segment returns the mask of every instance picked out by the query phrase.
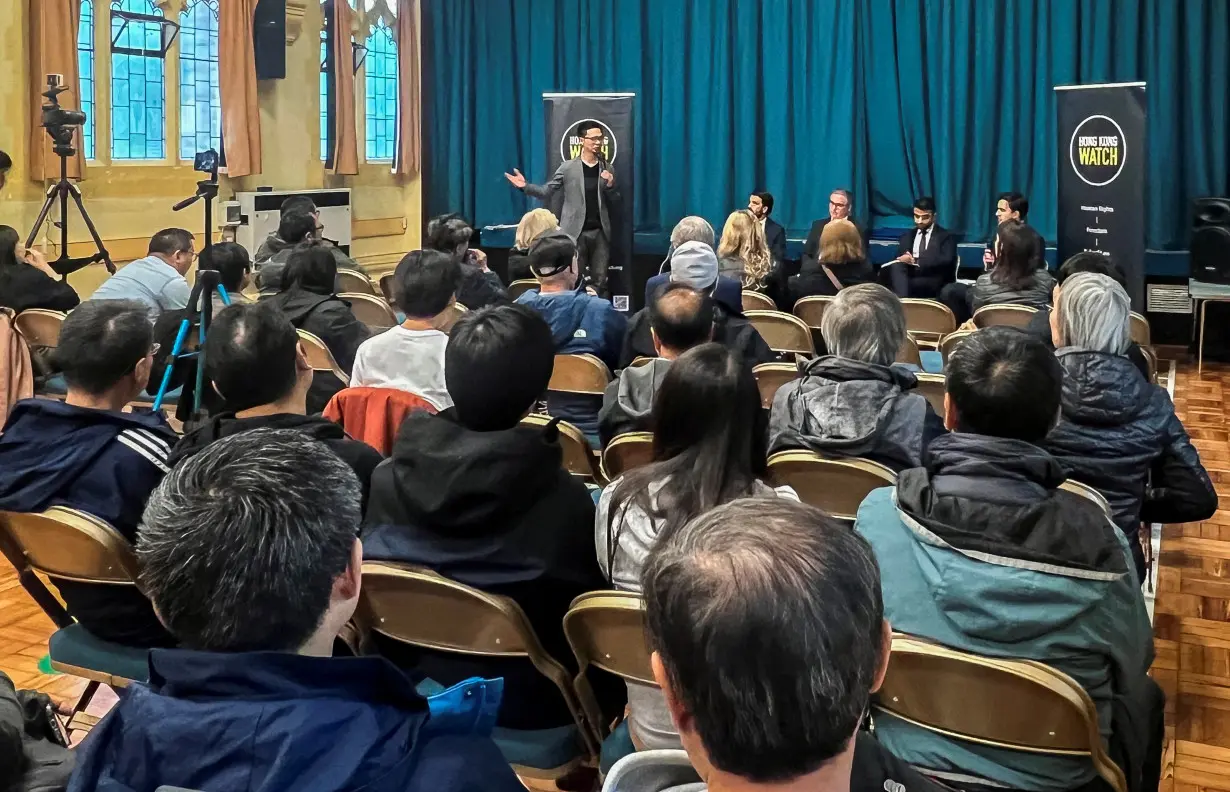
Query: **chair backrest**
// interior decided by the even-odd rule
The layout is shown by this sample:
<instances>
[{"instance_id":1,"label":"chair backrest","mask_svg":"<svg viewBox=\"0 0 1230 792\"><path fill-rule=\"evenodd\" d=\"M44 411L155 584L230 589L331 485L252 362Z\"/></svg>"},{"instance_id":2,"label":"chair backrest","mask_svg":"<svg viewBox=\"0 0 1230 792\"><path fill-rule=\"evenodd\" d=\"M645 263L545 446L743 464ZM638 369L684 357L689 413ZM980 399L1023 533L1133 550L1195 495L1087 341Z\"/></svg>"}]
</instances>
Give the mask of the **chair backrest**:
<instances>
[{"instance_id":1,"label":"chair backrest","mask_svg":"<svg viewBox=\"0 0 1230 792\"><path fill-rule=\"evenodd\" d=\"M1131 339L1141 347L1147 347L1151 345L1151 326L1146 316L1136 312L1131 312L1130 317L1130 333Z\"/></svg>"},{"instance_id":2,"label":"chair backrest","mask_svg":"<svg viewBox=\"0 0 1230 792\"><path fill-rule=\"evenodd\" d=\"M914 725L956 740L1031 753L1090 757L1098 774L1117 792L1127 792L1125 777L1103 749L1096 709L1088 694L1069 676L1038 662L981 657L895 634L887 674L877 697L876 710L887 712Z\"/></svg>"},{"instance_id":3,"label":"chair backrest","mask_svg":"<svg viewBox=\"0 0 1230 792\"><path fill-rule=\"evenodd\" d=\"M346 387L333 395L322 412L323 417L342 426L347 435L368 444L386 457L390 455L402 423L412 413L420 411L436 414L439 407L420 395L393 388L359 387Z\"/></svg>"},{"instance_id":4,"label":"chair backrest","mask_svg":"<svg viewBox=\"0 0 1230 792\"><path fill-rule=\"evenodd\" d=\"M1148 374L1149 382L1153 383L1157 383L1158 379L1158 371L1159 363L1157 354L1152 346L1140 345L1140 349L1148 365Z\"/></svg>"},{"instance_id":5,"label":"chair backrest","mask_svg":"<svg viewBox=\"0 0 1230 792\"><path fill-rule=\"evenodd\" d=\"M398 324L396 315L390 304L381 297L371 294L356 292L346 292L338 295L339 298L349 303L353 313L358 320L373 330L381 332Z\"/></svg>"},{"instance_id":6,"label":"chair backrest","mask_svg":"<svg viewBox=\"0 0 1230 792\"><path fill-rule=\"evenodd\" d=\"M760 394L762 407L769 410L772 406L773 401L778 390L787 383L803 376L796 364L772 362L760 364L754 367L753 371Z\"/></svg>"},{"instance_id":7,"label":"chair backrest","mask_svg":"<svg viewBox=\"0 0 1230 792\"><path fill-rule=\"evenodd\" d=\"M611 379L611 374L605 363L595 356L588 354L569 355L557 354L554 361L554 366L548 387L550 391L602 396Z\"/></svg>"},{"instance_id":8,"label":"chair backrest","mask_svg":"<svg viewBox=\"0 0 1230 792\"><path fill-rule=\"evenodd\" d=\"M976 327L983 328L994 326L1007 326L1025 329L1038 309L1029 306L1010 304L992 304L984 306L975 312L973 316L973 321Z\"/></svg>"},{"instance_id":9,"label":"chair backrest","mask_svg":"<svg viewBox=\"0 0 1230 792\"><path fill-rule=\"evenodd\" d=\"M646 365L657 359L656 357L640 356L636 356L629 365L630 368L638 367Z\"/></svg>"},{"instance_id":10,"label":"chair backrest","mask_svg":"<svg viewBox=\"0 0 1230 792\"><path fill-rule=\"evenodd\" d=\"M363 566L359 618L366 628L399 642L426 649L464 655L507 658L527 657L539 672L555 683L573 715L588 747L593 751L597 739L589 727L565 668L545 651L521 608L509 598L492 595L448 579L430 570L365 562Z\"/></svg>"},{"instance_id":11,"label":"chair backrest","mask_svg":"<svg viewBox=\"0 0 1230 792\"><path fill-rule=\"evenodd\" d=\"M54 507L42 513L0 512L0 532L4 533L9 544L23 555L30 568L52 577L88 583L123 585L136 585L138 566L132 547L117 530L105 522L84 512L63 507Z\"/></svg>"},{"instance_id":12,"label":"chair backrest","mask_svg":"<svg viewBox=\"0 0 1230 792\"><path fill-rule=\"evenodd\" d=\"M344 293L358 293L372 295L378 295L377 290L371 280L365 273L351 269L338 269L337 274L338 291Z\"/></svg>"},{"instance_id":13,"label":"chair backrest","mask_svg":"<svg viewBox=\"0 0 1230 792\"><path fill-rule=\"evenodd\" d=\"M458 302L455 302L440 315L442 320L438 329L447 334L451 332L451 330L455 324L468 310L466 306Z\"/></svg>"},{"instance_id":14,"label":"chair backrest","mask_svg":"<svg viewBox=\"0 0 1230 792\"><path fill-rule=\"evenodd\" d=\"M921 368L921 354L917 343L912 336L907 333L904 338L900 348L899 348L895 362L911 364Z\"/></svg>"},{"instance_id":15,"label":"chair backrest","mask_svg":"<svg viewBox=\"0 0 1230 792\"><path fill-rule=\"evenodd\" d=\"M556 420L562 452L562 467L573 475L594 481L600 484L604 482L598 462L584 435L575 425L563 420ZM521 420L522 425L545 427L554 420L550 415L532 413Z\"/></svg>"},{"instance_id":16,"label":"chair backrest","mask_svg":"<svg viewBox=\"0 0 1230 792\"><path fill-rule=\"evenodd\" d=\"M30 308L20 312L16 317L14 324L18 332L28 345L52 348L56 347L62 324L68 314L61 312L35 308Z\"/></svg>"},{"instance_id":17,"label":"chair backrest","mask_svg":"<svg viewBox=\"0 0 1230 792\"><path fill-rule=\"evenodd\" d=\"M942 418L946 412L944 404L946 389L946 377L942 374L922 372L915 373L918 383L917 390L931 405L936 414Z\"/></svg>"},{"instance_id":18,"label":"chair backrest","mask_svg":"<svg viewBox=\"0 0 1230 792\"><path fill-rule=\"evenodd\" d=\"M580 595L573 601L563 620L563 629L577 661L578 672L574 685L580 691L588 691L587 669L591 665L627 680L656 687L650 661L650 652L646 640L644 603L641 597L629 593L612 591L597 591ZM590 720L604 726L607 721L599 714Z\"/></svg>"},{"instance_id":19,"label":"chair backrest","mask_svg":"<svg viewBox=\"0 0 1230 792\"><path fill-rule=\"evenodd\" d=\"M907 331L914 337L917 342L936 344L946 335L957 330L956 317L948 307L937 300L913 298L905 298L901 300L905 315Z\"/></svg>"},{"instance_id":20,"label":"chair backrest","mask_svg":"<svg viewBox=\"0 0 1230 792\"><path fill-rule=\"evenodd\" d=\"M651 432L630 432L614 437L602 453L601 469L607 481L612 481L629 471L653 462L653 445L654 437Z\"/></svg>"},{"instance_id":21,"label":"chair backrest","mask_svg":"<svg viewBox=\"0 0 1230 792\"><path fill-rule=\"evenodd\" d=\"M963 340L978 331L976 330L959 330L944 337L939 344L939 349L943 362L946 367L947 362L953 351Z\"/></svg>"},{"instance_id":22,"label":"chair backrest","mask_svg":"<svg viewBox=\"0 0 1230 792\"><path fill-rule=\"evenodd\" d=\"M745 316L773 351L781 353L796 353L812 356L816 355L810 326L800 318L791 314L770 310L745 311Z\"/></svg>"},{"instance_id":23,"label":"chair backrest","mask_svg":"<svg viewBox=\"0 0 1230 792\"><path fill-rule=\"evenodd\" d=\"M799 299L793 306L793 314L806 323L809 327L817 330L821 328L823 315L828 306L837 298L833 296L815 295Z\"/></svg>"},{"instance_id":24,"label":"chair backrest","mask_svg":"<svg viewBox=\"0 0 1230 792\"><path fill-rule=\"evenodd\" d=\"M297 331L308 362L314 371L330 371L345 385L349 385L350 378L348 372L343 371L333 357L326 344L318 336L301 329Z\"/></svg>"},{"instance_id":25,"label":"chair backrest","mask_svg":"<svg viewBox=\"0 0 1230 792\"><path fill-rule=\"evenodd\" d=\"M1108 500L1102 493L1090 486L1079 481L1071 479L1066 479L1059 485L1059 489L1067 491L1088 499L1098 505L1109 519L1113 516L1112 510Z\"/></svg>"},{"instance_id":26,"label":"chair backrest","mask_svg":"<svg viewBox=\"0 0 1230 792\"><path fill-rule=\"evenodd\" d=\"M853 520L861 503L872 490L887 486L895 486L896 474L884 465L868 460L855 458L839 460L826 459L811 451L792 450L775 453L768 461L768 475L773 484L778 486L787 485L793 488L802 502L822 509L838 519Z\"/></svg>"},{"instance_id":27,"label":"chair backrest","mask_svg":"<svg viewBox=\"0 0 1230 792\"><path fill-rule=\"evenodd\" d=\"M742 308L744 311L757 310L777 310L776 305L772 299L765 295L759 292L748 290L742 290Z\"/></svg>"},{"instance_id":28,"label":"chair backrest","mask_svg":"<svg viewBox=\"0 0 1230 792\"><path fill-rule=\"evenodd\" d=\"M538 289L540 285L536 279L521 279L511 282L507 288L507 292L509 299L514 301L522 295L530 291Z\"/></svg>"},{"instance_id":29,"label":"chair backrest","mask_svg":"<svg viewBox=\"0 0 1230 792\"><path fill-rule=\"evenodd\" d=\"M394 287L395 273L389 273L382 276L379 280L379 284L380 294L384 296L385 300L391 305L395 305Z\"/></svg>"}]
</instances>

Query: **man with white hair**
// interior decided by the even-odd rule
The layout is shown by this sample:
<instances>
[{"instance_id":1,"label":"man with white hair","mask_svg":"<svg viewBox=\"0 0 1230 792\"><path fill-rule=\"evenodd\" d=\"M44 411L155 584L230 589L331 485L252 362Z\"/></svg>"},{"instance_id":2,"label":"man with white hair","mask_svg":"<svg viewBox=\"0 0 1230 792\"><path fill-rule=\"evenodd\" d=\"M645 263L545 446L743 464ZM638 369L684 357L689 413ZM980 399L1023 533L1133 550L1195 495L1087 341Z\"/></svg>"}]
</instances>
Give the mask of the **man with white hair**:
<instances>
[{"instance_id":1,"label":"man with white hair","mask_svg":"<svg viewBox=\"0 0 1230 792\"><path fill-rule=\"evenodd\" d=\"M669 281L674 253L687 242L701 243L712 249L715 245L716 234L710 223L700 216L687 216L680 220L672 231L670 239L670 250L666 259L663 263L663 272L649 279L646 284L645 297L645 306L651 305ZM719 275L717 285L713 292L713 298L737 313L742 313L742 285L739 279Z\"/></svg>"}]
</instances>

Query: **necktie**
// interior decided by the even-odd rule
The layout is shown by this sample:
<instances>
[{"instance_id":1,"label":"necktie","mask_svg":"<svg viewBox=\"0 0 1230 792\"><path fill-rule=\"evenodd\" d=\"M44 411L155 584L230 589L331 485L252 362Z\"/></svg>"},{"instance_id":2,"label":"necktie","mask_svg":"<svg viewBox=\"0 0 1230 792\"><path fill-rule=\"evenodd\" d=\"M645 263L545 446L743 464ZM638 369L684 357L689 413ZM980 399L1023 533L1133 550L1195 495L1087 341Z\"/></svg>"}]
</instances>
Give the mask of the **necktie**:
<instances>
[{"instance_id":1,"label":"necktie","mask_svg":"<svg viewBox=\"0 0 1230 792\"><path fill-rule=\"evenodd\" d=\"M929 229L919 231L921 238L919 248L919 253L920 255L926 251L928 241Z\"/></svg>"}]
</instances>

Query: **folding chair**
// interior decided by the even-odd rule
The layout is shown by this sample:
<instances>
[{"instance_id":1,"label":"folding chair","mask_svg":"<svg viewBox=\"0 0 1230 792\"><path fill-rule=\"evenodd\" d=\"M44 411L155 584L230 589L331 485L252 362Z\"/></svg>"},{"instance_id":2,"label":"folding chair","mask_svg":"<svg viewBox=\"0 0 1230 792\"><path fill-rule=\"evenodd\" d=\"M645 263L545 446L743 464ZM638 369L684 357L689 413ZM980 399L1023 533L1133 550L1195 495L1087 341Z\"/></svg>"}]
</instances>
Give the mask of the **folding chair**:
<instances>
[{"instance_id":1,"label":"folding chair","mask_svg":"<svg viewBox=\"0 0 1230 792\"><path fill-rule=\"evenodd\" d=\"M954 741L1043 755L1090 758L1098 775L1116 792L1128 792L1124 774L1103 749L1096 709L1087 692L1071 677L1038 662L981 657L899 634L894 635L887 674L873 706L875 711L888 714Z\"/></svg>"},{"instance_id":2,"label":"folding chair","mask_svg":"<svg viewBox=\"0 0 1230 792\"><path fill-rule=\"evenodd\" d=\"M870 460L854 458L837 460L824 458L812 451L792 450L775 453L768 461L768 476L775 486L787 485L794 489L802 502L822 509L837 519L853 521L862 502L872 490L896 484L896 474L885 466Z\"/></svg>"},{"instance_id":3,"label":"folding chair","mask_svg":"<svg viewBox=\"0 0 1230 792\"><path fill-rule=\"evenodd\" d=\"M901 302L905 313L907 331L914 339L916 343L935 348L943 337L957 329L956 317L948 307L937 300L913 298L903 298Z\"/></svg>"},{"instance_id":4,"label":"folding chair","mask_svg":"<svg viewBox=\"0 0 1230 792\"><path fill-rule=\"evenodd\" d=\"M829 305L835 300L835 296L817 295L800 298L794 305L792 312L809 326L813 340L813 345L816 350L824 348L823 338L821 330L823 314Z\"/></svg>"},{"instance_id":5,"label":"folding chair","mask_svg":"<svg viewBox=\"0 0 1230 792\"><path fill-rule=\"evenodd\" d=\"M1006 326L1020 328L1027 327L1037 309L1029 306L1009 304L994 304L984 306L975 312L972 318L976 327L980 329L993 326Z\"/></svg>"},{"instance_id":6,"label":"folding chair","mask_svg":"<svg viewBox=\"0 0 1230 792\"><path fill-rule=\"evenodd\" d=\"M599 358L590 354L567 355L556 354L552 374L547 390L558 392L602 396L612 377L609 369Z\"/></svg>"},{"instance_id":7,"label":"folding chair","mask_svg":"<svg viewBox=\"0 0 1230 792\"><path fill-rule=\"evenodd\" d=\"M748 290L742 290L742 308L745 312L752 310L777 310L776 305L772 299L765 295L759 292Z\"/></svg>"},{"instance_id":8,"label":"folding chair","mask_svg":"<svg viewBox=\"0 0 1230 792\"><path fill-rule=\"evenodd\" d=\"M1113 513L1109 502L1104 495L1094 488L1082 482L1072 479L1066 479L1059 486L1060 489L1073 493L1094 502L1105 513L1108 518L1113 518Z\"/></svg>"},{"instance_id":9,"label":"folding chair","mask_svg":"<svg viewBox=\"0 0 1230 792\"><path fill-rule=\"evenodd\" d=\"M936 414L943 418L945 411L946 377L942 374L938 374L923 372L919 372L915 374L918 381L917 391L929 402Z\"/></svg>"},{"instance_id":10,"label":"folding chair","mask_svg":"<svg viewBox=\"0 0 1230 792\"><path fill-rule=\"evenodd\" d=\"M450 333L453 326L468 310L466 306L458 302L454 302L452 306L445 309L443 313L445 321L441 325L439 329L446 334Z\"/></svg>"},{"instance_id":11,"label":"folding chair","mask_svg":"<svg viewBox=\"0 0 1230 792\"><path fill-rule=\"evenodd\" d=\"M771 409L777 391L784 385L803 376L797 365L790 363L763 363L753 367L753 373L760 393L762 408Z\"/></svg>"},{"instance_id":12,"label":"folding chair","mask_svg":"<svg viewBox=\"0 0 1230 792\"><path fill-rule=\"evenodd\" d=\"M941 341L939 345L939 349L945 368L951 354L962 341L978 330L959 330L945 336Z\"/></svg>"},{"instance_id":13,"label":"folding chair","mask_svg":"<svg viewBox=\"0 0 1230 792\"><path fill-rule=\"evenodd\" d=\"M371 294L356 292L346 292L338 295L339 298L349 303L352 311L356 318L375 332L381 332L399 324L394 311L388 302L381 297Z\"/></svg>"},{"instance_id":14,"label":"folding chair","mask_svg":"<svg viewBox=\"0 0 1230 792\"><path fill-rule=\"evenodd\" d=\"M297 331L308 362L314 371L324 371L333 373L344 385L349 385L350 377L348 372L343 371L333 357L326 344L318 336L301 329Z\"/></svg>"},{"instance_id":15,"label":"folding chair","mask_svg":"<svg viewBox=\"0 0 1230 792\"><path fill-rule=\"evenodd\" d=\"M380 293L390 305L395 305L394 292L394 273L389 273L382 276L379 280L379 285Z\"/></svg>"},{"instance_id":16,"label":"folding chair","mask_svg":"<svg viewBox=\"0 0 1230 792\"><path fill-rule=\"evenodd\" d=\"M811 328L799 317L782 312L769 310L745 311L745 316L771 349L779 354L786 353L802 354L808 357L815 357L815 346L812 336Z\"/></svg>"},{"instance_id":17,"label":"folding chair","mask_svg":"<svg viewBox=\"0 0 1230 792\"><path fill-rule=\"evenodd\" d=\"M603 486L606 482L596 457L584 435L576 426L566 421L555 419L546 414L532 413L521 420L522 425L545 427L554 421L559 433L559 439L563 453L562 463L564 468L573 475Z\"/></svg>"},{"instance_id":18,"label":"folding chair","mask_svg":"<svg viewBox=\"0 0 1230 792\"><path fill-rule=\"evenodd\" d=\"M586 760L596 758L599 740L597 725L589 723L586 713L599 711L588 692L575 690L565 667L546 653L521 608L514 601L466 586L426 569L365 562L362 572L363 582L359 608L359 622L369 630L394 641L429 650L490 658L528 658L536 669L555 684L573 717L574 725L540 730L514 730L497 728L493 737L518 775L547 781L561 777Z\"/></svg>"},{"instance_id":19,"label":"folding chair","mask_svg":"<svg viewBox=\"0 0 1230 792\"><path fill-rule=\"evenodd\" d=\"M602 452L601 470L606 481L612 481L629 471L653 462L653 445L654 437L651 432L631 432L615 436Z\"/></svg>"},{"instance_id":20,"label":"folding chair","mask_svg":"<svg viewBox=\"0 0 1230 792\"><path fill-rule=\"evenodd\" d=\"M898 352L895 362L909 364L922 368L921 354L918 346L914 339L907 333Z\"/></svg>"},{"instance_id":21,"label":"folding chair","mask_svg":"<svg viewBox=\"0 0 1230 792\"><path fill-rule=\"evenodd\" d=\"M39 371L39 361L49 363L44 356L56 349L62 324L68 314L51 310L31 308L18 313L13 321L13 326L29 348L36 375ZM67 385L62 374L53 373L39 379L36 385L35 395L42 397L63 400L67 392Z\"/></svg>"},{"instance_id":22,"label":"folding chair","mask_svg":"<svg viewBox=\"0 0 1230 792\"><path fill-rule=\"evenodd\" d=\"M1143 348L1151 346L1151 329L1149 321L1144 315L1136 312L1131 312L1130 317L1130 332L1131 340Z\"/></svg>"},{"instance_id":23,"label":"folding chair","mask_svg":"<svg viewBox=\"0 0 1230 792\"><path fill-rule=\"evenodd\" d=\"M357 293L374 296L378 294L376 287L365 273L352 269L341 268L337 272L338 292L350 294Z\"/></svg>"},{"instance_id":24,"label":"folding chair","mask_svg":"<svg viewBox=\"0 0 1230 792\"><path fill-rule=\"evenodd\" d=\"M519 279L510 283L507 289L507 293L510 300L515 301L522 295L530 291L538 289L540 285L536 279Z\"/></svg>"}]
</instances>

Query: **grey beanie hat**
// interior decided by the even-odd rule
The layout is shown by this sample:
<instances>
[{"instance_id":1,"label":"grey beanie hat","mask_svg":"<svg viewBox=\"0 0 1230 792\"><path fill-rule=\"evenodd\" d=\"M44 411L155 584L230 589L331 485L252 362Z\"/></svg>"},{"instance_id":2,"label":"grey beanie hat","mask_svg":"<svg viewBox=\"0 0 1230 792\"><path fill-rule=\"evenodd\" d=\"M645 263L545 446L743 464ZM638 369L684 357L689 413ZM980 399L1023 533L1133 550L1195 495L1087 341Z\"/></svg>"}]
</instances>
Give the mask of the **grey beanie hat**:
<instances>
[{"instance_id":1,"label":"grey beanie hat","mask_svg":"<svg viewBox=\"0 0 1230 792\"><path fill-rule=\"evenodd\" d=\"M715 253L711 247L700 242L690 241L679 246L670 258L671 274L670 279L672 283L683 283L699 291L708 291L716 284L718 276L718 261Z\"/></svg>"}]
</instances>

